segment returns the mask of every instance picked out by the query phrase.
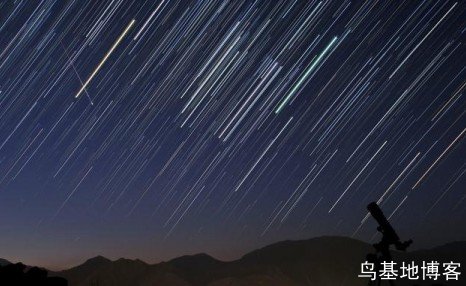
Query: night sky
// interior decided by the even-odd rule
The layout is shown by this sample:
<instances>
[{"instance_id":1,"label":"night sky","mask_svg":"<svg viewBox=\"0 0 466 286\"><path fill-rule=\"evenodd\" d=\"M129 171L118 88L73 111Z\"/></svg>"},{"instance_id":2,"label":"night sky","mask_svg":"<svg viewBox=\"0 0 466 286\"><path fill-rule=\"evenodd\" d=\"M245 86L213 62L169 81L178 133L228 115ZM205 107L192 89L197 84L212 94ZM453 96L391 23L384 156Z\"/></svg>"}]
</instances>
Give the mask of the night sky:
<instances>
[{"instance_id":1,"label":"night sky","mask_svg":"<svg viewBox=\"0 0 466 286\"><path fill-rule=\"evenodd\" d=\"M309 238L324 235L342 235L373 242L378 239L373 219L367 216L366 204L377 200L403 239L413 238L413 248L429 247L456 240L466 240L465 162L466 104L466 3L462 1L184 1L117 0L103 1L1 1L0 13L0 257L55 269L71 266L99 254L113 259L123 257L155 262L185 254L206 252L220 259L234 259L251 250L280 240Z\"/></svg>"}]
</instances>

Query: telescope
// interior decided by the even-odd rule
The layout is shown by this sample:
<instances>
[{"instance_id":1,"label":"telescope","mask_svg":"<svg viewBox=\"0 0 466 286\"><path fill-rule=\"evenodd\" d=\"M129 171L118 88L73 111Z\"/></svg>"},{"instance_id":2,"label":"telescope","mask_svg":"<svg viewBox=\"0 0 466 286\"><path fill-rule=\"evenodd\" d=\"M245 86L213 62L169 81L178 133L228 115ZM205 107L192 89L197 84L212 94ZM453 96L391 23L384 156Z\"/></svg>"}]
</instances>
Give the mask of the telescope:
<instances>
[{"instance_id":1,"label":"telescope","mask_svg":"<svg viewBox=\"0 0 466 286\"><path fill-rule=\"evenodd\" d=\"M378 224L377 230L382 233L382 238L380 242L373 245L376 251L376 254L369 254L366 256L367 260L371 262L377 264L376 269L379 269L381 262L386 261L392 261L390 250L390 246L394 245L396 249L402 251L406 251L406 250L412 242L412 240L402 242L394 229L389 222L376 202L371 202L367 207L368 211L377 222ZM379 275L377 278L378 285L380 286L382 281ZM388 282L391 286L395 285L394 281L388 280ZM375 281L369 281L369 285L375 285Z\"/></svg>"},{"instance_id":2,"label":"telescope","mask_svg":"<svg viewBox=\"0 0 466 286\"><path fill-rule=\"evenodd\" d=\"M402 242L397 234L389 222L376 202L371 202L367 207L369 212L378 223L379 225L377 228L378 231L382 233L383 236L381 242L374 244L376 250L383 253L389 250L390 245L394 245L397 250L404 251L412 244L412 240Z\"/></svg>"}]
</instances>

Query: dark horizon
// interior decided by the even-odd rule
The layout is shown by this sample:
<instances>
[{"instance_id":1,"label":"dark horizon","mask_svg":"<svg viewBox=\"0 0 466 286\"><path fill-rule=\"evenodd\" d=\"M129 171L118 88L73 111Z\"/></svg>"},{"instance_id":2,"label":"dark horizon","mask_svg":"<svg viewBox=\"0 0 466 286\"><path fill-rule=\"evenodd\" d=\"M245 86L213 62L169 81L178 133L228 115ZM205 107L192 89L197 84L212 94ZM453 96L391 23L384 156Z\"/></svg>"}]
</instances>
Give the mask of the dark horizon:
<instances>
[{"instance_id":1,"label":"dark horizon","mask_svg":"<svg viewBox=\"0 0 466 286\"><path fill-rule=\"evenodd\" d=\"M352 239L371 245L374 243L350 237L340 236L334 236L324 235L305 239L293 239L277 241L250 249L246 250L242 253L239 253L236 257L226 258L221 258L204 251L189 253L184 253L176 256L158 260L147 260L136 257L122 257L116 256L110 257L102 254L98 254L83 259L75 264L65 266L63 265L55 267L50 267L43 265L31 264L21 260L11 260L1 256L0 259L4 259L12 263L22 263L29 266L43 267L48 270L56 272L76 267L83 264L91 259L100 257L114 261L121 259L139 260L147 264L152 265L165 262L185 256L191 256L205 254L219 261L226 262L230 262L235 261L241 258L245 255L249 253L263 248L272 245L290 241L304 241L316 239L329 238L339 238ZM464 241L457 240L443 243L436 245L422 247L418 247L414 244L409 248L408 253L414 251L430 250L439 247L457 243L466 243L466 240ZM400 252L394 249L392 251Z\"/></svg>"}]
</instances>

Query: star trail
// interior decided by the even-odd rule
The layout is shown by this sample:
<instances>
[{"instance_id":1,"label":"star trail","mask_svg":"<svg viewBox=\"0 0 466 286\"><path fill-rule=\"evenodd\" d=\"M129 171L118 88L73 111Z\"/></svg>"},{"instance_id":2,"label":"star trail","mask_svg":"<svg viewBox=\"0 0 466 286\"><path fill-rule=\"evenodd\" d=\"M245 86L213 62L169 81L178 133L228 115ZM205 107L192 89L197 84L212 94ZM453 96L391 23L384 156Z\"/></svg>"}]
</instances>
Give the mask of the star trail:
<instances>
[{"instance_id":1,"label":"star trail","mask_svg":"<svg viewBox=\"0 0 466 286\"><path fill-rule=\"evenodd\" d=\"M466 238L465 215L465 166L466 6L462 1L226 1L49 0L45 1L0 1L0 175L1 243L11 245L4 253L33 264L53 266L74 263L92 254L143 258L152 262L188 252L207 252L224 259L240 256L244 250L282 239L306 238L321 235L344 235L370 241L376 232L365 211L367 203L377 200L403 233L408 233L420 246ZM442 236L429 234L435 228Z\"/></svg>"}]
</instances>

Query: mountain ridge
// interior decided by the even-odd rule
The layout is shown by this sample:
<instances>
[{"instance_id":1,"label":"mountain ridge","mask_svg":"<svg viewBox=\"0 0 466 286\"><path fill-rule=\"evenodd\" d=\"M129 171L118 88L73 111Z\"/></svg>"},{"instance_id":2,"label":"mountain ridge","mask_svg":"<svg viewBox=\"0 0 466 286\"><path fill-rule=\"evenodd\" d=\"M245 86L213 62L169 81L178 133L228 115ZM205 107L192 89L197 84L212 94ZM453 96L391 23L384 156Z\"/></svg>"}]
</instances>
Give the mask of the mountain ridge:
<instances>
[{"instance_id":1,"label":"mountain ridge","mask_svg":"<svg viewBox=\"0 0 466 286\"><path fill-rule=\"evenodd\" d=\"M335 236L323 236L304 240L288 240L274 243L247 253L237 260L229 261L222 261L204 253L186 255L158 263L150 264L140 260L124 259L110 260L99 255L89 261L101 261L97 268L89 270L86 274L82 272L82 264L64 271L56 272L55 275L67 278L70 282L70 286L105 285L123 286L138 285L207 286L217 286L270 285L274 286L305 285L366 285L367 281L357 277L360 270L360 263L365 260L365 255L374 251L372 245L352 238ZM451 259L466 264L466 242L457 241L428 249L421 249L406 253L393 251L394 260L399 260L440 259L441 261ZM400 285L412 285L400 283L396 283ZM421 280L418 285L424 285Z\"/></svg>"},{"instance_id":2,"label":"mountain ridge","mask_svg":"<svg viewBox=\"0 0 466 286\"><path fill-rule=\"evenodd\" d=\"M64 270L54 271L52 272L60 272L75 268L82 265L94 260L105 260L109 262L116 262L120 260L126 260L136 262L141 262L147 265L156 265L173 261L181 258L190 257L205 256L217 261L227 263L232 262L243 259L244 257L249 255L257 251L278 245L291 243L296 242L305 242L319 239L336 238L340 238L349 239L363 244L373 246L366 242L356 239L340 236L320 236L312 238L301 240L285 240L273 243L248 252L239 258L234 260L221 260L215 257L204 252L197 253L184 255L176 257L171 259L158 262L150 263L138 258L133 259L122 257L113 260L109 258L102 255L97 255L88 259L82 263ZM421 248L409 252L411 253L429 251L435 249L452 246L455 247L459 246L466 247L466 241L455 241L449 242L439 245L428 248ZM10 263L8 260L0 258L0 263L3 261ZM394 248L392 251L397 252Z\"/></svg>"},{"instance_id":3,"label":"mountain ridge","mask_svg":"<svg viewBox=\"0 0 466 286\"><path fill-rule=\"evenodd\" d=\"M51 275L66 278L69 282L69 286L150 286L166 285L175 286L252 286L260 285L281 286L315 285L324 286L329 285L367 285L367 281L357 277L360 272L360 263L364 261L367 254L374 252L373 246L365 242L346 237L332 236L323 236L304 240L287 240L271 244L244 254L241 258L231 261L222 261L204 253L182 256L155 264L150 264L138 259L131 259L121 258L112 260L100 255L89 259L81 264L63 271L51 272ZM421 249L406 253L397 251L392 252L395 261L415 261L419 262L426 260L436 259L440 262L447 262L452 260L466 266L466 241L456 241L428 249ZM399 280L396 285L414 285L409 281ZM448 285L465 285L463 277L460 282L448 283ZM431 281L424 283L418 281L415 285L432 285Z\"/></svg>"}]
</instances>

